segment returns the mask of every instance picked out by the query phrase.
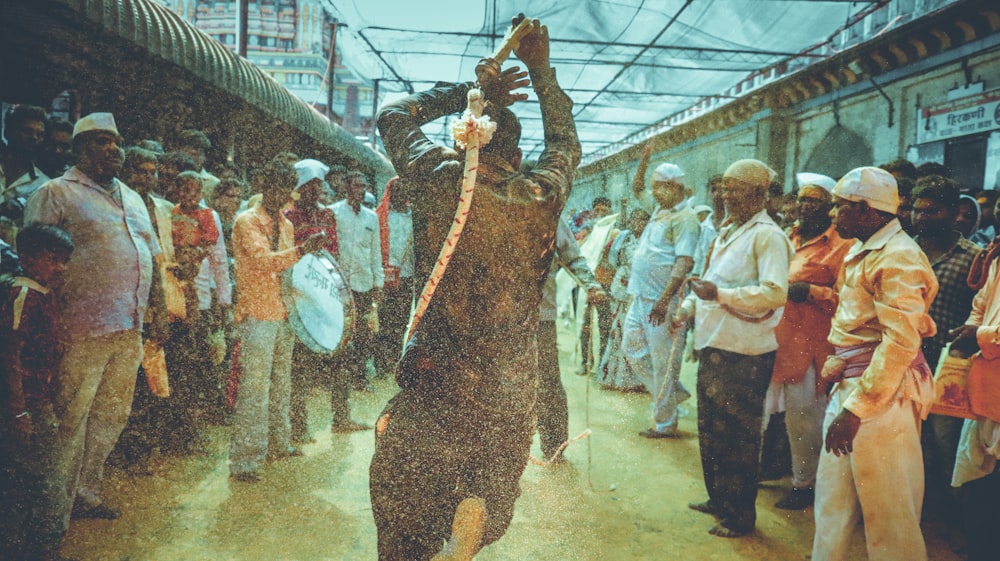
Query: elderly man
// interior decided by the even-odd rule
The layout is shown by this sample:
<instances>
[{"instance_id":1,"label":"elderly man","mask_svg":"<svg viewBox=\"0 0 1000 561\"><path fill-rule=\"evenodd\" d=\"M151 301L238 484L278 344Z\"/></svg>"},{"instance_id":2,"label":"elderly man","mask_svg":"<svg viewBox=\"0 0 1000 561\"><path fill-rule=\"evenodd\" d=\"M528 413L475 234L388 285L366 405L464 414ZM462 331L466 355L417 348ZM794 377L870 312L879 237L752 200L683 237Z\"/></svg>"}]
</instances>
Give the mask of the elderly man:
<instances>
[{"instance_id":1,"label":"elderly man","mask_svg":"<svg viewBox=\"0 0 1000 561\"><path fill-rule=\"evenodd\" d=\"M100 496L104 465L129 417L137 371L142 355L141 333L154 273L152 259L161 252L145 203L139 195L116 178L125 159L113 114L96 112L79 120L74 127L73 150L78 163L58 179L45 183L27 202L25 223L53 224L66 230L76 242L76 250L59 291L62 336L67 346L60 368L58 393L55 402L66 459L70 498L75 498L74 517L114 519L121 513L103 503Z\"/></svg>"},{"instance_id":2,"label":"elderly man","mask_svg":"<svg viewBox=\"0 0 1000 561\"><path fill-rule=\"evenodd\" d=\"M775 330L781 318L787 295L789 266L793 253L791 243L765 210L767 191L775 172L765 164L752 158L734 162L724 173L721 189L729 221L718 234L702 279L691 281L693 293L686 298L672 328L677 329L694 315L694 347L700 358L697 383L699 440L704 478L708 495L708 501L688 505L695 510L715 515L720 522L708 531L719 537L740 537L753 531L756 519L755 505L764 400L774 367L777 344Z\"/></svg>"},{"instance_id":3,"label":"elderly man","mask_svg":"<svg viewBox=\"0 0 1000 561\"><path fill-rule=\"evenodd\" d=\"M497 125L496 133L480 152L475 195L465 229L442 280L403 356L397 376L401 390L387 406L376 426L376 450L371 466L371 495L381 561L428 561L451 533L448 549L439 559L468 560L482 547L499 539L510 523L532 440L538 368L537 333L542 287L555 250L556 228L581 154L568 96L561 90L548 60L548 31L535 19L514 52L528 67L543 119L545 147L534 170L520 173L520 122L505 106L528 97L508 92L527 83L516 68L485 84L486 113ZM414 216L414 236L418 278L427 279L447 235L461 191L464 156L448 147L432 143L421 131L421 125L465 109L471 83L442 85L392 103L381 111L378 124L394 166L410 192Z\"/></svg>"},{"instance_id":4,"label":"elderly man","mask_svg":"<svg viewBox=\"0 0 1000 561\"><path fill-rule=\"evenodd\" d=\"M826 413L826 452L821 455L817 477L815 518L816 528L812 556L813 561L846 561L848 544L862 514L869 559L911 561L928 559L919 524L924 484L919 425L934 398L932 374L920 350L922 339L935 334L935 325L928 312L939 286L925 253L903 230L896 216L899 200L895 178L880 168L866 167L853 170L840 179L834 188L836 229L843 238L858 238L846 256L839 282L839 302L828 339L837 353L826 361L822 374L824 381L835 384Z\"/></svg>"},{"instance_id":5,"label":"elderly man","mask_svg":"<svg viewBox=\"0 0 1000 561\"><path fill-rule=\"evenodd\" d=\"M638 433L644 438L668 438L678 436L678 405L691 396L680 382L680 374L686 341L687 328L671 330L667 321L668 311L676 310L680 299L679 288L693 267L701 231L696 215L685 199L684 173L679 166L668 163L661 164L653 171L651 190L645 190L645 174L652 151L652 145L647 143L633 181L633 193L651 217L639 240L632 262L632 267L627 289L633 299L623 323L622 349L629 365L652 396L651 413L652 427Z\"/></svg>"},{"instance_id":6,"label":"elderly man","mask_svg":"<svg viewBox=\"0 0 1000 561\"><path fill-rule=\"evenodd\" d=\"M820 383L819 373L826 358L833 350L827 341L831 320L837 304L835 285L845 256L853 241L840 238L833 226L831 216L833 179L819 174L801 173L797 175L800 186L797 197L799 220L789 231L795 254L790 264L788 298L781 321L776 328L778 347L768 400L770 413L780 411L776 404L783 404L792 461L792 488L775 506L782 509L797 510L813 504L816 471L822 446L822 425L827 402L825 385Z\"/></svg>"}]
</instances>

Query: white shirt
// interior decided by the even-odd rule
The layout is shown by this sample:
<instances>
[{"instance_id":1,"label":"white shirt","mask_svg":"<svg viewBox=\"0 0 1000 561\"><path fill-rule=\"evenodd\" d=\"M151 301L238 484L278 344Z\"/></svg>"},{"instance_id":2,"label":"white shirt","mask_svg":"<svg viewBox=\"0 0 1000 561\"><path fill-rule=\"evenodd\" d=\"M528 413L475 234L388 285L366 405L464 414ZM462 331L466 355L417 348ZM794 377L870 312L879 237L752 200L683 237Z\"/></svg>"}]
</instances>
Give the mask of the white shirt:
<instances>
[{"instance_id":1,"label":"white shirt","mask_svg":"<svg viewBox=\"0 0 1000 561\"><path fill-rule=\"evenodd\" d=\"M375 289L382 289L384 282L384 272L382 266L379 228L377 215L371 210L361 206L358 214L344 199L331 205L337 221L337 232L340 257L339 263L348 279L348 283L352 291L365 293Z\"/></svg>"},{"instance_id":2,"label":"white shirt","mask_svg":"<svg viewBox=\"0 0 1000 561\"><path fill-rule=\"evenodd\" d=\"M71 234L75 247L58 292L60 300L60 330L74 341L98 337L121 331L141 328L147 307L152 278L153 258L161 252L145 203L138 194L116 178L112 190L106 190L74 166L60 178L49 181L31 196L25 208L25 224L39 223L59 226Z\"/></svg>"},{"instance_id":3,"label":"white shirt","mask_svg":"<svg viewBox=\"0 0 1000 561\"><path fill-rule=\"evenodd\" d=\"M633 256L631 273L628 283L628 294L652 300L657 300L669 282L676 258L685 256L693 259L697 251L700 229L696 216L685 200L669 209L656 207L639 241L638 246Z\"/></svg>"},{"instance_id":4,"label":"white shirt","mask_svg":"<svg viewBox=\"0 0 1000 561\"><path fill-rule=\"evenodd\" d=\"M703 279L713 282L719 287L717 301L700 300L692 293L683 302L685 313L695 312L694 348L699 350L708 346L735 353L754 356L777 350L777 342L774 331L781 318L787 296L789 264L794 254L792 243L763 209L739 227L731 224L723 228L716 239ZM725 307L742 315L758 318L767 318L756 322L740 319Z\"/></svg>"},{"instance_id":5,"label":"white shirt","mask_svg":"<svg viewBox=\"0 0 1000 561\"><path fill-rule=\"evenodd\" d=\"M400 278L412 278L415 271L415 257L413 245L413 235L412 214L410 210L400 212L389 209L388 216L389 248L388 264L400 268Z\"/></svg>"},{"instance_id":6,"label":"white shirt","mask_svg":"<svg viewBox=\"0 0 1000 561\"><path fill-rule=\"evenodd\" d=\"M10 200L18 197L26 200L46 182L51 179L36 166L32 165L32 173L26 173L14 181L8 186L6 186L6 175L1 165L0 168L0 186L3 190L3 195L2 200Z\"/></svg>"},{"instance_id":7,"label":"white shirt","mask_svg":"<svg viewBox=\"0 0 1000 561\"><path fill-rule=\"evenodd\" d=\"M232 301L227 252L220 218L217 212L213 210L212 212L219 234L217 242L209 253L207 258L202 261L198 275L194 280L199 302L199 310L208 310L211 306L211 291L214 287L217 291L217 298L220 305L227 306L231 305Z\"/></svg>"}]
</instances>

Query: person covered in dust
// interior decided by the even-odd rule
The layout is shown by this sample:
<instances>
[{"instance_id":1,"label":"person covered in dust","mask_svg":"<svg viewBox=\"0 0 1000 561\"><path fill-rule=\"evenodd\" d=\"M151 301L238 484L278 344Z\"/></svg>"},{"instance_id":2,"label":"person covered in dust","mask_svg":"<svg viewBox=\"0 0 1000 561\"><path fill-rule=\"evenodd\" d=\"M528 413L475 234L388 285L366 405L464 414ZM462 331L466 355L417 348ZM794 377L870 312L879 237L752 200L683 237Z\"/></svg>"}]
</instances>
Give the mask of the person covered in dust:
<instances>
[{"instance_id":1,"label":"person covered in dust","mask_svg":"<svg viewBox=\"0 0 1000 561\"><path fill-rule=\"evenodd\" d=\"M470 559L480 548L499 539L508 528L519 491L518 481L528 461L534 426L538 363L537 334L542 288L554 253L557 224L571 186L571 177L580 160L581 151L571 111L573 103L558 85L554 69L549 66L548 29L535 20L513 51L529 70L525 73L515 66L481 84L487 104L484 113L497 123L496 133L480 152L476 192L463 234L435 294L407 346L396 374L401 391L390 400L377 424L375 453L370 468L370 489L380 560ZM443 84L392 103L379 112L378 125L386 148L411 200L418 279L427 279L452 222L462 183L464 154L426 139L421 125L464 110L471 84ZM545 148L532 171L520 174L520 122L506 106L528 97L513 90L528 85L529 74L543 117Z\"/></svg>"}]
</instances>

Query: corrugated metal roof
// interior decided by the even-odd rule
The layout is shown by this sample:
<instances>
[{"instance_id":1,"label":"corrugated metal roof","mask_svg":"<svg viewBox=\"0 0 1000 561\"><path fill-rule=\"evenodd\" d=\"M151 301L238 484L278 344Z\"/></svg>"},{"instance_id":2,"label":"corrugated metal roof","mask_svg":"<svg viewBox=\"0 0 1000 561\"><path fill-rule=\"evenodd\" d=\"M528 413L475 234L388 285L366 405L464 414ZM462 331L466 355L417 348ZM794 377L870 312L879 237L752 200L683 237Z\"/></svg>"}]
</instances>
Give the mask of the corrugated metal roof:
<instances>
[{"instance_id":1,"label":"corrugated metal roof","mask_svg":"<svg viewBox=\"0 0 1000 561\"><path fill-rule=\"evenodd\" d=\"M63 31L68 35L70 48L80 47L80 60L103 56L102 49L115 46L117 38L148 53L152 57L170 62L210 85L250 105L299 132L318 144L332 149L341 157L381 176L392 173L386 160L340 127L296 97L257 67L238 56L167 9L146 0L4 0L4 29L35 25L40 17L19 17L27 13L41 11L48 27L47 34ZM31 57L25 44L9 46L0 42L7 56ZM149 79L167 88L171 82L151 67ZM45 55L40 55L38 72L47 72ZM25 61L3 67L23 68ZM36 30L19 29L19 37ZM74 53L62 53L62 59L73 58ZM79 31L84 31L84 37L72 38ZM73 28L62 30L57 28L68 25Z\"/></svg>"}]
</instances>

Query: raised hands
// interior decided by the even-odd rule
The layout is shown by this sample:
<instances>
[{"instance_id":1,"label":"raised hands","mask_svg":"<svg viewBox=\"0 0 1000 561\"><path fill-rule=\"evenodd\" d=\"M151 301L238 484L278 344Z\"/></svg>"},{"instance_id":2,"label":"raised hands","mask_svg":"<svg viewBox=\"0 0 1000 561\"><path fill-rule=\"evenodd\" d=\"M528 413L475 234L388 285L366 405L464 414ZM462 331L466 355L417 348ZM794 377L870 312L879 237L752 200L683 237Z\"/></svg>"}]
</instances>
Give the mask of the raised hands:
<instances>
[{"instance_id":1,"label":"raised hands","mask_svg":"<svg viewBox=\"0 0 1000 561\"><path fill-rule=\"evenodd\" d=\"M516 102L525 101L528 97L526 93L514 93L514 90L529 86L530 82L527 78L527 72L521 70L517 65L503 70L497 77L482 75L480 87L488 101L503 107L509 106Z\"/></svg>"},{"instance_id":2,"label":"raised hands","mask_svg":"<svg viewBox=\"0 0 1000 561\"><path fill-rule=\"evenodd\" d=\"M530 29L514 48L515 55L530 69L549 67L549 40L547 27L541 24L537 18L531 21ZM524 14L520 14L511 21L514 28L521 23L525 18Z\"/></svg>"}]
</instances>

